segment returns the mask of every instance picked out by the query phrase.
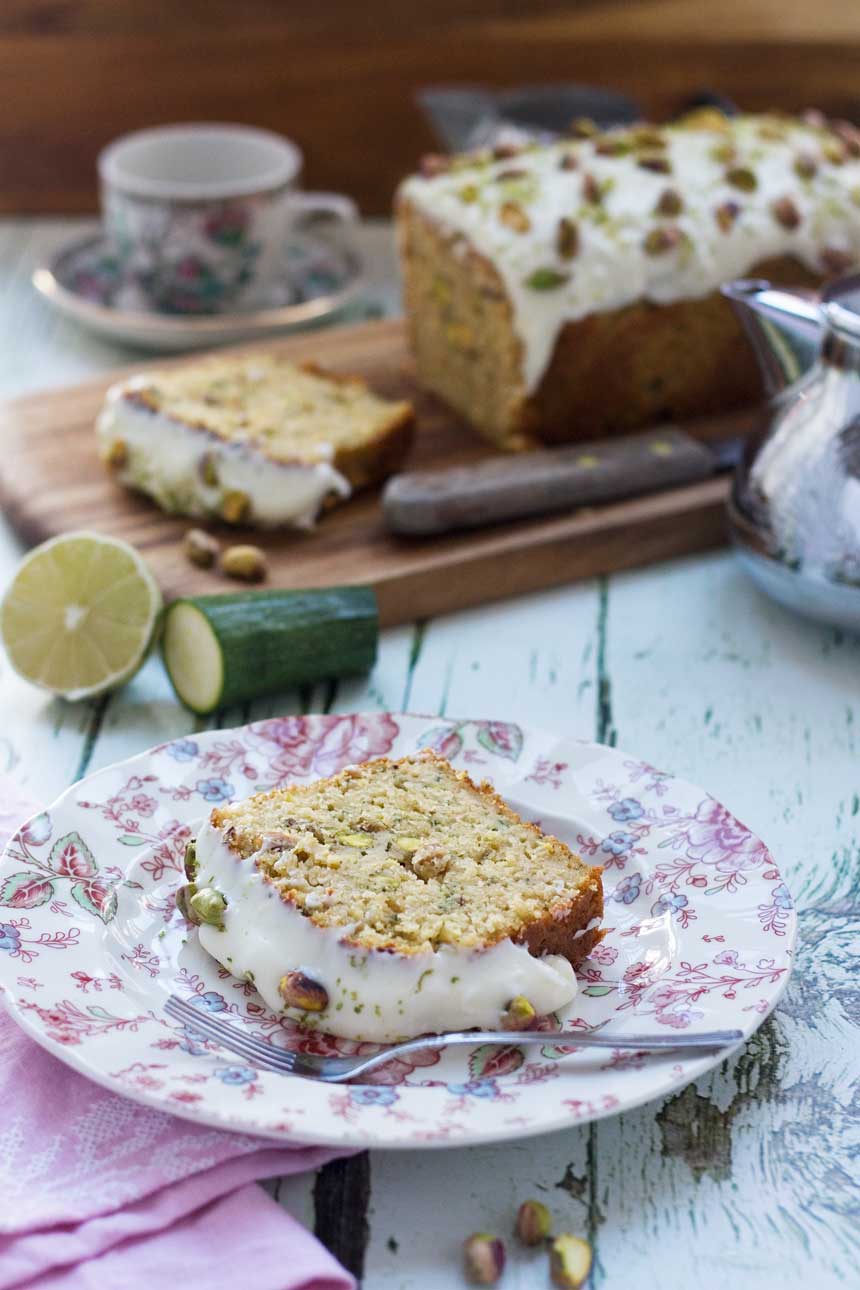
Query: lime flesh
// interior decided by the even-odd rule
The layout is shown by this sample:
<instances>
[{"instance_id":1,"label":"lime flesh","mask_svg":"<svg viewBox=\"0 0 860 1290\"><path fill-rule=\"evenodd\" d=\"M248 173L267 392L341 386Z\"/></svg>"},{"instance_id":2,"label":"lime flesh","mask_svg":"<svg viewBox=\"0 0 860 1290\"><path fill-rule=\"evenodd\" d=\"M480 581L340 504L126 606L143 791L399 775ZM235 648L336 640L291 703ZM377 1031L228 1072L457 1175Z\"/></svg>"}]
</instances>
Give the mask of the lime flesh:
<instances>
[{"instance_id":1,"label":"lime flesh","mask_svg":"<svg viewBox=\"0 0 860 1290\"><path fill-rule=\"evenodd\" d=\"M18 569L0 608L0 631L12 667L27 680L67 699L76 700L108 692L130 679L141 666L154 635L163 599L151 572L136 551L126 543L94 533L78 532L52 539L29 553Z\"/></svg>"}]
</instances>

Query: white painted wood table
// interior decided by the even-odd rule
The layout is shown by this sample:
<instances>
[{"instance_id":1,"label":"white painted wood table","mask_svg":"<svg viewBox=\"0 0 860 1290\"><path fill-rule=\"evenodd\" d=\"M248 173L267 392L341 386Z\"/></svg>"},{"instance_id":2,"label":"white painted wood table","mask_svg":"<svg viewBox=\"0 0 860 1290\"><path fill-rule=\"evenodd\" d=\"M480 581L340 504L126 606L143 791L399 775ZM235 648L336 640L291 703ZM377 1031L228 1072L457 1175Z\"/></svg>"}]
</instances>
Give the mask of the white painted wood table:
<instances>
[{"instance_id":1,"label":"white painted wood table","mask_svg":"<svg viewBox=\"0 0 860 1290\"><path fill-rule=\"evenodd\" d=\"M314 710L406 709L511 720L614 743L708 788L765 840L776 855L801 910L798 964L786 1000L740 1055L679 1095L589 1127L495 1148L374 1154L280 1186L280 1199L303 1220L317 1227L337 1252L363 1269L371 1290L433 1290L459 1284L459 1245L469 1230L507 1231L517 1203L532 1194L544 1198L562 1227L588 1236L595 1246L594 1286L663 1290L744 1290L793 1283L817 1287L860 1286L860 896L860 641L794 619L760 598L726 552L578 585L384 634L377 668L368 680L292 695L227 714L229 724L278 713ZM50 800L78 776L199 726L173 700L157 659L129 687L115 698L80 706L48 701L1 666L0 764L37 796ZM28 287L31 269L44 252L81 226L77 221L0 222L0 395L71 381L129 360L129 352L95 340L53 316ZM372 270L370 297L380 309L396 309L397 293L385 224L362 230ZM545 1284L543 1266L513 1259L503 1282L509 1289ZM0 534L0 581L5 584L21 551L14 535Z\"/></svg>"}]
</instances>

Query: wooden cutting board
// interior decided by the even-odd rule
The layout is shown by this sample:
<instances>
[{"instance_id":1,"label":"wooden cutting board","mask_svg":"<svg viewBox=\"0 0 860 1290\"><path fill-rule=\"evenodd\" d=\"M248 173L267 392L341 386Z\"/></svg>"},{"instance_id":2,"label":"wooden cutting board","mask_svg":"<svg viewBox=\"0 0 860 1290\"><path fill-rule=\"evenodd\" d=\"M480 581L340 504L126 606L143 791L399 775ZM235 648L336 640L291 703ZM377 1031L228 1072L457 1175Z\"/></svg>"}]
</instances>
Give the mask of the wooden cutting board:
<instances>
[{"instance_id":1,"label":"wooden cutting board","mask_svg":"<svg viewBox=\"0 0 860 1290\"><path fill-rule=\"evenodd\" d=\"M429 539L392 538L383 527L377 492L367 492L326 515L312 533L259 533L223 528L219 534L234 540L252 540L266 549L270 562L270 585L296 588L370 582L377 591L383 625L392 625L709 548L725 541L724 506L729 482L723 477L645 497L544 519L514 522L474 532ZM97 458L94 424L106 387L126 372L120 371L75 386L31 395L0 407L0 500L10 521L33 544L70 529L90 528L123 538L146 554L167 595L218 592L239 587L218 574L193 568L182 556L181 540L191 521L162 514L153 504L115 484ZM491 450L437 401L421 395L415 383L400 319L317 332L260 346L298 359L313 358L335 370L363 375L380 394L414 400L418 422L410 469L478 460ZM719 437L751 430L755 414L750 410L684 427L702 437ZM162 361L127 368L127 372L169 365Z\"/></svg>"}]
</instances>

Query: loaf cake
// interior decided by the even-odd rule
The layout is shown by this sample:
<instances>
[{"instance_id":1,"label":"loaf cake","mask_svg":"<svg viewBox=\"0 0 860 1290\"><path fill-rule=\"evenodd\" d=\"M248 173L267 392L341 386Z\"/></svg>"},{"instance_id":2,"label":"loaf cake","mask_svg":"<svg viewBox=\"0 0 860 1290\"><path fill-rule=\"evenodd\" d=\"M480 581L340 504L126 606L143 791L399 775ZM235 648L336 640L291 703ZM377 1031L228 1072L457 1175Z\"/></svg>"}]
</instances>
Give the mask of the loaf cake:
<instances>
[{"instance_id":1,"label":"loaf cake","mask_svg":"<svg viewBox=\"0 0 860 1290\"><path fill-rule=\"evenodd\" d=\"M575 968L601 936L602 894L600 870L585 865L566 845L519 818L485 782L479 786L434 753L398 760L379 759L308 785L291 786L214 809L198 835L187 867L191 882L179 895L180 908L198 925L201 945L233 974L251 980L268 1005L338 1036L380 1042L457 1028L515 1026L568 1004L576 994Z\"/></svg>"},{"instance_id":2,"label":"loaf cake","mask_svg":"<svg viewBox=\"0 0 860 1290\"><path fill-rule=\"evenodd\" d=\"M381 480L401 464L411 440L413 413L408 402L390 402L373 394L362 380L331 375L312 364L296 366L276 356L263 353L203 360L169 370L136 376L109 389L97 426L101 456L118 481L150 496L165 511L263 527L312 526L324 502L349 497L354 490Z\"/></svg>"},{"instance_id":3,"label":"loaf cake","mask_svg":"<svg viewBox=\"0 0 860 1290\"><path fill-rule=\"evenodd\" d=\"M587 121L574 127L575 138L463 157L425 159L424 171L402 184L396 204L408 324L420 381L501 448L515 448L594 437L661 420L719 411L755 397L761 385L755 364L719 285L738 276L763 276L783 285L813 286L860 263L860 132L848 123L770 114L728 118L708 108L668 127L637 126L600 133Z\"/></svg>"}]
</instances>

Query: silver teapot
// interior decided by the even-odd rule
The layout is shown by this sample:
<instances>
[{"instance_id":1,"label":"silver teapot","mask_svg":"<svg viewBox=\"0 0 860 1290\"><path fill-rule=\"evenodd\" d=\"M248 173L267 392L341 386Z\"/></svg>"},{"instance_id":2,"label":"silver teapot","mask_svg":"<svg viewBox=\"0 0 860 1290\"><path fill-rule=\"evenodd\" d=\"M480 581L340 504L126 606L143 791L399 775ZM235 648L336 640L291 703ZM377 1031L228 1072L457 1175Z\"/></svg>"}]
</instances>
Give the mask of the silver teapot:
<instances>
[{"instance_id":1,"label":"silver teapot","mask_svg":"<svg viewBox=\"0 0 860 1290\"><path fill-rule=\"evenodd\" d=\"M763 280L737 280L722 288L747 332L761 367L770 401L770 425L736 475L729 505L730 532L744 566L762 590L784 605L807 616L860 631L860 275L833 282L822 294L776 287Z\"/></svg>"}]
</instances>

